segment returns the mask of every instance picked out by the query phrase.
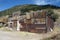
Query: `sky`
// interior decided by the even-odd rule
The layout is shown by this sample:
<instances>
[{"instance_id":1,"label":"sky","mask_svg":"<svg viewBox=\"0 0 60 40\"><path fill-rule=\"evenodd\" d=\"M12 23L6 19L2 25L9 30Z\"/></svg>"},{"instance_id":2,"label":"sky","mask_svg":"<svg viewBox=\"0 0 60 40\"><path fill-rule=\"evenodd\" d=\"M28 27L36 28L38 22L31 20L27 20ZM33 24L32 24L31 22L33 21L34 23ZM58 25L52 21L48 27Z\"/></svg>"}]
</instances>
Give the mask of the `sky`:
<instances>
[{"instance_id":1,"label":"sky","mask_svg":"<svg viewBox=\"0 0 60 40\"><path fill-rule=\"evenodd\" d=\"M60 0L0 0L0 11L2 11L6 9L8 9L14 6L19 5L30 4L43 5L50 4L58 6L60 6Z\"/></svg>"}]
</instances>

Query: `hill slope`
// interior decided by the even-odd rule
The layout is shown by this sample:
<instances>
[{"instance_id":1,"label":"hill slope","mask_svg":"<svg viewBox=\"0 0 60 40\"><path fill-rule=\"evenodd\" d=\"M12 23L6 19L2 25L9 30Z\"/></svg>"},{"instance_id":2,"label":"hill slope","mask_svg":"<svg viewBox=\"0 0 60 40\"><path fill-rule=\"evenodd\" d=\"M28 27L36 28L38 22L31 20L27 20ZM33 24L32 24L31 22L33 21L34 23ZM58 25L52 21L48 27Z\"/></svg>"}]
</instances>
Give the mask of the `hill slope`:
<instances>
[{"instance_id":1,"label":"hill slope","mask_svg":"<svg viewBox=\"0 0 60 40\"><path fill-rule=\"evenodd\" d=\"M17 5L19 6L15 6L11 8L0 12L0 16L11 15L13 12L18 11L22 11L22 13L23 13L30 10L35 10L33 11L44 9L60 9L60 7L59 7L52 5Z\"/></svg>"}]
</instances>

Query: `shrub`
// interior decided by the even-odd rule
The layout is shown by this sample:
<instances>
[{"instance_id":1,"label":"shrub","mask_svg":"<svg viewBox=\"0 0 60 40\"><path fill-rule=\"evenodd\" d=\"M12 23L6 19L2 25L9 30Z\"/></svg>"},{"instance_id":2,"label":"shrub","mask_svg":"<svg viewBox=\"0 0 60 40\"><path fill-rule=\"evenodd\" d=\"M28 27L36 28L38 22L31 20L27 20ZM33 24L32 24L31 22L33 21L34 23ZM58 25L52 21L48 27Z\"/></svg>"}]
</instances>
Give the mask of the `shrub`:
<instances>
[{"instance_id":1,"label":"shrub","mask_svg":"<svg viewBox=\"0 0 60 40\"><path fill-rule=\"evenodd\" d=\"M52 10L48 10L47 12L47 16L50 16L54 21L55 23L56 19L58 19L59 15L58 14L53 12Z\"/></svg>"}]
</instances>

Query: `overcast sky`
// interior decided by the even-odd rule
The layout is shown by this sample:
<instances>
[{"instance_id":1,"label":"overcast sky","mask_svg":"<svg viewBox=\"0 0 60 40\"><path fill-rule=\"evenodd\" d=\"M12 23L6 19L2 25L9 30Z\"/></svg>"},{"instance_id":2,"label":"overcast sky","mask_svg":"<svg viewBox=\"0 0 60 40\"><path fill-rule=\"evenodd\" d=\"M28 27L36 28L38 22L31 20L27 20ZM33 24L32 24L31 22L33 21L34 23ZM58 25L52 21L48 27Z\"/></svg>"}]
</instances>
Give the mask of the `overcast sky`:
<instances>
[{"instance_id":1,"label":"overcast sky","mask_svg":"<svg viewBox=\"0 0 60 40\"><path fill-rule=\"evenodd\" d=\"M0 11L10 8L17 5L28 4L32 4L43 5L50 4L58 6L60 6L60 0L0 0Z\"/></svg>"}]
</instances>

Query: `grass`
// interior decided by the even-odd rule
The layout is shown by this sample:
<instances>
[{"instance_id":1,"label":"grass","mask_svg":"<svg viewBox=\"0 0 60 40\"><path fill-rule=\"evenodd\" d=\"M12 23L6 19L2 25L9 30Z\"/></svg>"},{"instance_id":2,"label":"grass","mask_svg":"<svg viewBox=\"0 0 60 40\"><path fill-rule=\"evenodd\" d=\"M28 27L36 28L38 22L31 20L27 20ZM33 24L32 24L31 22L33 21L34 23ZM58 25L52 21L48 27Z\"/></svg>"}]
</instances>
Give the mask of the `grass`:
<instances>
[{"instance_id":1,"label":"grass","mask_svg":"<svg viewBox=\"0 0 60 40\"><path fill-rule=\"evenodd\" d=\"M51 36L43 39L43 40L60 40L60 27L54 27L54 31L49 34L48 36L51 35ZM59 35L59 39L58 39L58 35Z\"/></svg>"}]
</instances>

